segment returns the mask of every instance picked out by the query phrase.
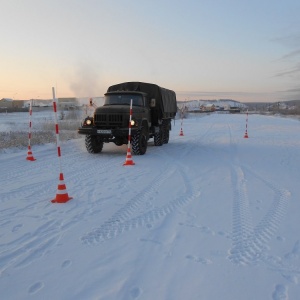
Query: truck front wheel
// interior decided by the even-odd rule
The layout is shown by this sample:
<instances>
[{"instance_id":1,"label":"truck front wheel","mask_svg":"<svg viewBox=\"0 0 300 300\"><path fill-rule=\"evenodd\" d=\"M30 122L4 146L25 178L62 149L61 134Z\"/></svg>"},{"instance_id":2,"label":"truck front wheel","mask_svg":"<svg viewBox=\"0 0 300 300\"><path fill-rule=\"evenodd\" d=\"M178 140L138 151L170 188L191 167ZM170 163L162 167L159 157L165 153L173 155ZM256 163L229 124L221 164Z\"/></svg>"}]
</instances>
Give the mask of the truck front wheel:
<instances>
[{"instance_id":1,"label":"truck front wheel","mask_svg":"<svg viewBox=\"0 0 300 300\"><path fill-rule=\"evenodd\" d=\"M143 129L137 131L137 132L132 138L132 148L133 154L138 155L143 155L146 153L147 147L147 131L145 128L141 128Z\"/></svg>"},{"instance_id":2,"label":"truck front wheel","mask_svg":"<svg viewBox=\"0 0 300 300\"><path fill-rule=\"evenodd\" d=\"M103 147L103 141L99 136L91 135L86 135L85 138L85 142L86 148L89 153L99 153L102 151Z\"/></svg>"}]
</instances>

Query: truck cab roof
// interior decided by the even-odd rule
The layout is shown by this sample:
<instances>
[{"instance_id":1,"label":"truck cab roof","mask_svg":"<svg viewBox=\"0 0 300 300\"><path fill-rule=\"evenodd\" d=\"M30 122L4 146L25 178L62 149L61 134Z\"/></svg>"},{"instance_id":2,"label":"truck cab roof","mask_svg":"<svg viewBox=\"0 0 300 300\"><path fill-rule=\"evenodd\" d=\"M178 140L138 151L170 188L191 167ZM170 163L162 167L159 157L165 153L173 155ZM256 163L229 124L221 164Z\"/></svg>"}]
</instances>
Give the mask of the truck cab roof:
<instances>
[{"instance_id":1,"label":"truck cab roof","mask_svg":"<svg viewBox=\"0 0 300 300\"><path fill-rule=\"evenodd\" d=\"M111 91L104 94L104 96L114 94L139 94L139 95L142 94L143 96L147 96L147 93L138 91L125 91L119 90L121 91Z\"/></svg>"}]
</instances>

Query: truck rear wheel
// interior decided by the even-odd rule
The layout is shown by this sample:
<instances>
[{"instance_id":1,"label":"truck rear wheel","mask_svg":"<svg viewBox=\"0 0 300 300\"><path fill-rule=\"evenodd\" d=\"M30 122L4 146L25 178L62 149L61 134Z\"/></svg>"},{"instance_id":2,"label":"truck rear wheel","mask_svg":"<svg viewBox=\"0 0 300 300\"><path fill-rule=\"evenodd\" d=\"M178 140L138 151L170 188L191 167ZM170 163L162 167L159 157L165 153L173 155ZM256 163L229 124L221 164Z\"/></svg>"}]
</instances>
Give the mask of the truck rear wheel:
<instances>
[{"instance_id":1,"label":"truck rear wheel","mask_svg":"<svg viewBox=\"0 0 300 300\"><path fill-rule=\"evenodd\" d=\"M169 131L168 127L164 129L163 139L163 143L166 144L169 142Z\"/></svg>"},{"instance_id":2,"label":"truck rear wheel","mask_svg":"<svg viewBox=\"0 0 300 300\"><path fill-rule=\"evenodd\" d=\"M85 142L86 148L89 153L99 153L102 151L103 147L103 141L100 137L93 135L86 135L85 138Z\"/></svg>"},{"instance_id":3,"label":"truck rear wheel","mask_svg":"<svg viewBox=\"0 0 300 300\"><path fill-rule=\"evenodd\" d=\"M167 144L169 141L169 131L170 125L169 127L169 122L164 122L163 125L163 136L162 138L163 144Z\"/></svg>"},{"instance_id":4,"label":"truck rear wheel","mask_svg":"<svg viewBox=\"0 0 300 300\"><path fill-rule=\"evenodd\" d=\"M161 128L159 128L159 131L154 133L154 145L157 146L162 146L163 144L163 133Z\"/></svg>"},{"instance_id":5,"label":"truck rear wheel","mask_svg":"<svg viewBox=\"0 0 300 300\"><path fill-rule=\"evenodd\" d=\"M147 131L145 128L141 128L143 129L137 131L137 132L132 138L132 148L133 154L138 155L143 155L146 153L147 147Z\"/></svg>"}]
</instances>

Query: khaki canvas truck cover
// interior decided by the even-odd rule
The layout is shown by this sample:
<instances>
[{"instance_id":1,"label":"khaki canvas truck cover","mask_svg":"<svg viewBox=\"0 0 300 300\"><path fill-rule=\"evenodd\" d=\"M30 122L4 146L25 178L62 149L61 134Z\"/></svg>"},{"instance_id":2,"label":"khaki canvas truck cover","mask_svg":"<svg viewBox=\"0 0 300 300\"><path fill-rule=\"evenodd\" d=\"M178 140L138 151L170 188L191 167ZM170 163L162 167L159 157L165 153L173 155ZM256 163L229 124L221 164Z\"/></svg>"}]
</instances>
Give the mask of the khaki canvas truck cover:
<instances>
[{"instance_id":1,"label":"khaki canvas truck cover","mask_svg":"<svg viewBox=\"0 0 300 300\"><path fill-rule=\"evenodd\" d=\"M159 115L164 116L164 114L171 114L172 117L174 117L177 111L177 106L176 95L174 91L167 89L161 87L155 84L139 82L125 82L119 84L113 85L108 88L107 92L126 91L133 91L147 93L149 100L156 99L156 108L158 111Z\"/></svg>"}]
</instances>

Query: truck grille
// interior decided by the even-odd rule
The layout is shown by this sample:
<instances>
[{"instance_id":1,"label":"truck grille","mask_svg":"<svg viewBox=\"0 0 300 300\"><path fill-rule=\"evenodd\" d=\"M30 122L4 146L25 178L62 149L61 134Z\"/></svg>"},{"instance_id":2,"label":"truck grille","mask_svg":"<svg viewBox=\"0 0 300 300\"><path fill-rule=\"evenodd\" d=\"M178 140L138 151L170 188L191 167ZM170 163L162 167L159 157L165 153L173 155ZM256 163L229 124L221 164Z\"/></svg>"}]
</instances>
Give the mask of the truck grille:
<instances>
[{"instance_id":1,"label":"truck grille","mask_svg":"<svg viewBox=\"0 0 300 300\"><path fill-rule=\"evenodd\" d=\"M109 129L114 128L119 128L124 126L123 123L123 115L117 114L95 114L94 119L95 125L100 128L105 128Z\"/></svg>"}]
</instances>

